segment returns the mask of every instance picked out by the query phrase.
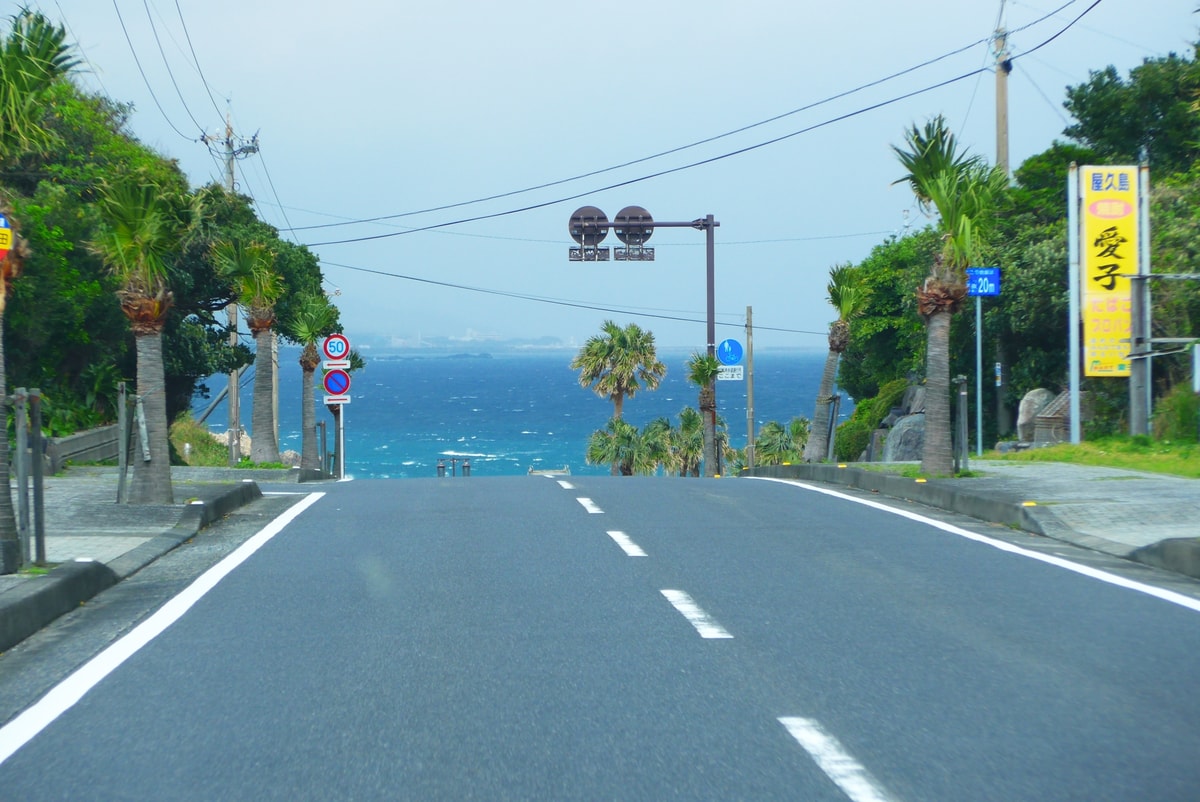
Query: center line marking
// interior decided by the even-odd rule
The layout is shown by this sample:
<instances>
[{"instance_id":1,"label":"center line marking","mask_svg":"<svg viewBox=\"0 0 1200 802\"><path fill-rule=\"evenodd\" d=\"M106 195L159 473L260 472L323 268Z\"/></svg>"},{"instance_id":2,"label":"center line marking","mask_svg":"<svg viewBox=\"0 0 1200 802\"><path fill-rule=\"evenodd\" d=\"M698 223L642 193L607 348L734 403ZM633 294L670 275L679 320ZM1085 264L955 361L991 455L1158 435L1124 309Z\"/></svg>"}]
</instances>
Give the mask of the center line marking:
<instances>
[{"instance_id":1,"label":"center line marking","mask_svg":"<svg viewBox=\"0 0 1200 802\"><path fill-rule=\"evenodd\" d=\"M663 589L661 593L693 626L702 637L708 639L726 639L734 637L701 609L687 593L679 590Z\"/></svg>"},{"instance_id":2,"label":"center line marking","mask_svg":"<svg viewBox=\"0 0 1200 802\"><path fill-rule=\"evenodd\" d=\"M854 802L890 802L892 798L871 774L849 754L835 737L827 732L816 720L799 717L782 717L778 719L793 737L810 755L831 780Z\"/></svg>"},{"instance_id":3,"label":"center line marking","mask_svg":"<svg viewBox=\"0 0 1200 802\"><path fill-rule=\"evenodd\" d=\"M557 482L562 489L570 490L575 488L570 482L563 480L557 480Z\"/></svg>"},{"instance_id":4,"label":"center line marking","mask_svg":"<svg viewBox=\"0 0 1200 802\"><path fill-rule=\"evenodd\" d=\"M602 514L603 510L598 507L590 498L582 497L577 497L576 500L591 514Z\"/></svg>"},{"instance_id":5,"label":"center line marking","mask_svg":"<svg viewBox=\"0 0 1200 802\"><path fill-rule=\"evenodd\" d=\"M622 531L607 531L607 533L628 556L633 557L645 557L648 555Z\"/></svg>"}]
</instances>

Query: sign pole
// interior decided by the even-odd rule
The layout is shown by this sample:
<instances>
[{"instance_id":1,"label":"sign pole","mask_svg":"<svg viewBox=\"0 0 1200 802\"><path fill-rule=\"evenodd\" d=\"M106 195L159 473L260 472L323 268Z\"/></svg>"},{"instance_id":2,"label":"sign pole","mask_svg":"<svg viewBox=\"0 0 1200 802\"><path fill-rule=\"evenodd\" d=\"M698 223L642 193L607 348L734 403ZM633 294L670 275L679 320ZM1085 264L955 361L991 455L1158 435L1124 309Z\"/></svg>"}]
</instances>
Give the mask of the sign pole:
<instances>
[{"instance_id":1,"label":"sign pole","mask_svg":"<svg viewBox=\"0 0 1200 802\"><path fill-rule=\"evenodd\" d=\"M976 412L977 442L977 456L982 457L983 451L983 418L982 411L983 407L982 352L982 296L976 296L976 384L977 406Z\"/></svg>"},{"instance_id":2,"label":"sign pole","mask_svg":"<svg viewBox=\"0 0 1200 802\"><path fill-rule=\"evenodd\" d=\"M1068 276L1069 298L1068 330L1069 338L1069 396L1070 442L1075 445L1081 443L1081 398L1081 351L1080 332L1081 310L1081 286L1079 198L1078 164L1072 162L1069 167L1067 192L1068 200Z\"/></svg>"}]
</instances>

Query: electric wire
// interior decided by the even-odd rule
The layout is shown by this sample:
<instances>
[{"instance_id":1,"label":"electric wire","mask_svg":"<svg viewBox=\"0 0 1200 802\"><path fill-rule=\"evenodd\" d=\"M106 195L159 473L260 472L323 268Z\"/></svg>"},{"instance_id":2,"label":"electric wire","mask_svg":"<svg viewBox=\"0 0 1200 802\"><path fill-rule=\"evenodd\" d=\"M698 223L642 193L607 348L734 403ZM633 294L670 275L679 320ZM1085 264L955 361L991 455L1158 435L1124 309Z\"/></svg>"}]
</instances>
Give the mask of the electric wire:
<instances>
[{"instance_id":1,"label":"electric wire","mask_svg":"<svg viewBox=\"0 0 1200 802\"><path fill-rule=\"evenodd\" d=\"M192 42L188 28L179 4L179 0L175 0L175 4L180 21L195 67L212 105L219 119L221 116L221 111L213 96L210 86L201 67Z\"/></svg>"},{"instance_id":2,"label":"electric wire","mask_svg":"<svg viewBox=\"0 0 1200 802\"><path fill-rule=\"evenodd\" d=\"M170 127L180 136L189 141L197 141L180 130L166 113L162 105L157 98L139 59L116 0L113 0L113 6L116 13L126 40L138 70L156 107Z\"/></svg>"},{"instance_id":3,"label":"electric wire","mask_svg":"<svg viewBox=\"0 0 1200 802\"><path fill-rule=\"evenodd\" d=\"M166 71L186 113L198 130L203 132L204 128L192 113L171 69L164 49L151 13L148 0L142 0L150 27Z\"/></svg>"},{"instance_id":4,"label":"electric wire","mask_svg":"<svg viewBox=\"0 0 1200 802\"><path fill-rule=\"evenodd\" d=\"M890 81L959 54L991 40L987 37L894 73L772 117L690 143L626 162L573 176L528 187L455 203L406 212L338 222L295 227L296 231L308 230L378 222L468 206L548 188L580 180L646 162L735 135L829 103ZM1080 0L1068 0L1053 11L1014 30L1019 32L1039 24Z\"/></svg>"},{"instance_id":5,"label":"electric wire","mask_svg":"<svg viewBox=\"0 0 1200 802\"><path fill-rule=\"evenodd\" d=\"M491 289L408 275L323 260L322 264L327 266L446 288L564 307L661 320L702 324L707 322L704 318L686 317L681 314L667 314L577 301L564 300L507 291ZM756 325L755 330L822 336L828 336L828 331L824 332ZM741 328L745 324L715 320L714 325ZM739 317L733 313L720 313L725 317Z\"/></svg>"},{"instance_id":6,"label":"electric wire","mask_svg":"<svg viewBox=\"0 0 1200 802\"><path fill-rule=\"evenodd\" d=\"M869 105L777 137L722 154L572 195L508 210L437 223L401 231L335 240L305 243L309 247L343 244L377 240L513 215L551 206L618 188L624 187L716 162L769 146L801 135L950 85L987 71L987 68L979 68L949 79ZM1033 48L1020 55L1025 56L1033 53L1052 42L1072 27L1103 0L1095 1L1063 28ZM1070 0L1069 5L1077 0Z\"/></svg>"}]
</instances>

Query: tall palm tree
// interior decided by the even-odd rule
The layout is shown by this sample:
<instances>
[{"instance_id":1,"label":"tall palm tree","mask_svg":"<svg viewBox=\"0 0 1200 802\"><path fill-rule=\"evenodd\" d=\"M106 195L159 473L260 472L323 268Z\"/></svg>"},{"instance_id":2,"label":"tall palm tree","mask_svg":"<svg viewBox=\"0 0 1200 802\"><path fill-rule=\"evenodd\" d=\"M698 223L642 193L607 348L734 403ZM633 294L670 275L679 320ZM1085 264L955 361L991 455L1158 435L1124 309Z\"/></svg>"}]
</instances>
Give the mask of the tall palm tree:
<instances>
[{"instance_id":1,"label":"tall palm tree","mask_svg":"<svg viewBox=\"0 0 1200 802\"><path fill-rule=\"evenodd\" d=\"M935 256L929 275L916 293L919 313L925 320L927 333L926 366L925 426L921 469L925 474L944 475L953 473L949 355L951 321L967 294L965 269L981 257L984 231L994 198L1008 185L1004 171L988 166L982 157L966 155L940 115L920 129L914 125L905 132L906 148L892 147L907 174L895 183L908 183L922 208L936 210L943 243L942 251Z\"/></svg>"},{"instance_id":2,"label":"tall palm tree","mask_svg":"<svg viewBox=\"0 0 1200 802\"><path fill-rule=\"evenodd\" d=\"M316 422L314 376L321 359L316 345L319 340L333 332L337 322L337 310L322 293L306 293L297 300L292 317L285 324L287 334L303 346L299 361L303 376L302 389L302 435L301 468L316 469L321 468L316 437Z\"/></svg>"},{"instance_id":3,"label":"tall palm tree","mask_svg":"<svg viewBox=\"0 0 1200 802\"><path fill-rule=\"evenodd\" d=\"M858 271L848 264L831 267L827 289L827 299L837 312L838 318L831 324L828 339L828 351L816 402L810 435L804 449L804 460L811 462L825 460L829 447L829 429L834 387L840 358L850 343L850 321L865 310L868 297L868 292L858 279Z\"/></svg>"},{"instance_id":4,"label":"tall palm tree","mask_svg":"<svg viewBox=\"0 0 1200 802\"><path fill-rule=\"evenodd\" d=\"M235 295L242 305L247 323L256 345L254 385L252 399L252 429L251 460L256 463L277 463L280 457L274 422L272 398L274 367L270 334L276 319L274 309L284 290L282 278L274 269L275 255L263 243L220 241L212 245L212 253L217 270L233 284Z\"/></svg>"},{"instance_id":5,"label":"tall palm tree","mask_svg":"<svg viewBox=\"0 0 1200 802\"><path fill-rule=\"evenodd\" d=\"M184 228L170 194L145 176L127 176L102 187L96 204L100 219L100 231L90 246L119 281L118 298L136 339L137 399L145 425L146 440L142 443L139 425L128 501L134 504L173 504L169 451L162 332L174 299L168 283L169 261L177 254ZM148 450L149 460L142 456Z\"/></svg>"},{"instance_id":6,"label":"tall palm tree","mask_svg":"<svg viewBox=\"0 0 1200 802\"><path fill-rule=\"evenodd\" d=\"M570 364L571 369L580 371L579 382L582 387L590 387L597 395L610 399L614 406L614 418L622 418L624 399L633 397L643 385L650 390L656 389L666 373L666 366L658 359L653 334L632 323L623 328L609 319L602 324L602 333L589 338ZM613 476L617 474L618 467L614 462L612 469Z\"/></svg>"},{"instance_id":7,"label":"tall palm tree","mask_svg":"<svg viewBox=\"0 0 1200 802\"><path fill-rule=\"evenodd\" d=\"M694 353L687 362L688 380L700 388L698 401L703 423L703 448L704 476L710 478L719 474L717 435L715 380L720 371L720 364L715 355Z\"/></svg>"},{"instance_id":8,"label":"tall palm tree","mask_svg":"<svg viewBox=\"0 0 1200 802\"><path fill-rule=\"evenodd\" d=\"M40 13L23 10L10 17L11 31L0 40L0 169L8 168L22 154L44 148L54 141L54 133L43 124L48 107L48 93L51 87L77 64L67 44L64 27L53 24ZM7 434L0 437L0 573L12 573L20 566L20 549L10 486L9 447ZM7 257L0 259L0 420L7 420L7 392L2 330L6 299L12 282L19 274L26 246L17 236L17 226L13 225L14 242ZM0 186L0 214L12 221L5 192Z\"/></svg>"}]
</instances>

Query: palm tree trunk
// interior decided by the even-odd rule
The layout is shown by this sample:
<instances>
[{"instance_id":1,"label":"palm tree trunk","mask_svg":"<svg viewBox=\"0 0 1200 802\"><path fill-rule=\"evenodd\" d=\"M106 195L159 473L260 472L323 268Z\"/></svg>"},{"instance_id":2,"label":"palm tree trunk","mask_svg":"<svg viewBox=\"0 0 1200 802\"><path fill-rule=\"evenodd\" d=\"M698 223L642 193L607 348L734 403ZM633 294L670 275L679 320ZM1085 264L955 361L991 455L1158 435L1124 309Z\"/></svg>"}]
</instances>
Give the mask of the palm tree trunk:
<instances>
[{"instance_id":1,"label":"palm tree trunk","mask_svg":"<svg viewBox=\"0 0 1200 802\"><path fill-rule=\"evenodd\" d=\"M270 328L265 328L254 331L256 345L255 368L255 376L252 400L253 407L252 414L251 461L257 463L279 463L280 457L272 410L272 379L274 372L270 343Z\"/></svg>"},{"instance_id":2,"label":"palm tree trunk","mask_svg":"<svg viewBox=\"0 0 1200 802\"><path fill-rule=\"evenodd\" d=\"M20 548L10 484L9 447L7 432L7 424L0 434L0 513L0 573L12 573L18 570L20 561ZM3 297L0 297L0 414L0 420L7 422L8 408L3 342ZM0 284L0 292L3 292L2 282Z\"/></svg>"},{"instance_id":3,"label":"palm tree trunk","mask_svg":"<svg viewBox=\"0 0 1200 802\"><path fill-rule=\"evenodd\" d=\"M133 455L133 468L129 493L129 504L174 504L171 476L161 329L153 333L135 334L137 373L137 392L142 405L150 457L149 462L144 459L139 425L134 424L135 444Z\"/></svg>"},{"instance_id":4,"label":"palm tree trunk","mask_svg":"<svg viewBox=\"0 0 1200 802\"><path fill-rule=\"evenodd\" d=\"M944 476L953 474L952 436L950 414L949 348L951 315L948 311L936 311L927 317L927 337L925 423L921 469L926 475Z\"/></svg>"},{"instance_id":5,"label":"palm tree trunk","mask_svg":"<svg viewBox=\"0 0 1200 802\"><path fill-rule=\"evenodd\" d=\"M315 428L316 424L314 381L315 369L308 366L302 357L301 364L303 374L302 395L302 442L301 467L307 469L320 469L318 447Z\"/></svg>"},{"instance_id":6,"label":"palm tree trunk","mask_svg":"<svg viewBox=\"0 0 1200 802\"><path fill-rule=\"evenodd\" d=\"M822 375L809 437L804 450L804 461L809 462L819 462L827 459L828 445L828 434L833 392L839 358L839 354L831 348L828 352Z\"/></svg>"}]
</instances>

